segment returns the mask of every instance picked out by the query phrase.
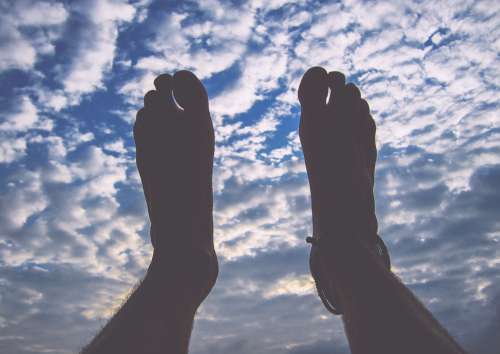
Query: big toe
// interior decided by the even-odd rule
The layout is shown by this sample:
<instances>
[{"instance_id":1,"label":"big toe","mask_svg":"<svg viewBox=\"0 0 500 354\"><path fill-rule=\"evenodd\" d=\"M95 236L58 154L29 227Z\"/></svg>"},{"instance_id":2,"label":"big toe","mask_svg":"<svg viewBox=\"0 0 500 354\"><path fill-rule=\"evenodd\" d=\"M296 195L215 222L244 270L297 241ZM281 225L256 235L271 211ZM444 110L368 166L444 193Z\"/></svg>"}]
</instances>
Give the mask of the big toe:
<instances>
[{"instance_id":1,"label":"big toe","mask_svg":"<svg viewBox=\"0 0 500 354\"><path fill-rule=\"evenodd\" d=\"M186 112L192 111L193 112L208 112L208 95L201 81L191 72L186 70L176 72L173 78L173 90L175 99Z\"/></svg>"},{"instance_id":2,"label":"big toe","mask_svg":"<svg viewBox=\"0 0 500 354\"><path fill-rule=\"evenodd\" d=\"M328 79L326 70L321 67L312 67L304 74L299 86L298 93L298 97L301 104L301 114L299 131L299 135L304 149L308 150L319 143L320 139L319 136L324 134L325 117L324 114L326 111L326 98L328 94ZM305 155L310 155L307 151Z\"/></svg>"},{"instance_id":3,"label":"big toe","mask_svg":"<svg viewBox=\"0 0 500 354\"><path fill-rule=\"evenodd\" d=\"M303 108L309 108L325 106L328 93L328 76L326 70L321 67L311 67L304 75L300 83L298 91L298 98Z\"/></svg>"}]
</instances>

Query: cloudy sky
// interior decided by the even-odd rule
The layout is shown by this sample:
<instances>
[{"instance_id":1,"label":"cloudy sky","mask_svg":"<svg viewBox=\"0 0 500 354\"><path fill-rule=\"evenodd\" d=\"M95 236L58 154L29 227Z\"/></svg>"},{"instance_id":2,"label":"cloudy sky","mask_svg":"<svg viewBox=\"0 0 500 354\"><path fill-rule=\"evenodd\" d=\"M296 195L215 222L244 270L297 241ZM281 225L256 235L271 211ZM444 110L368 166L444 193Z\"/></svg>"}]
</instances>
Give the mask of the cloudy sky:
<instances>
[{"instance_id":1,"label":"cloudy sky","mask_svg":"<svg viewBox=\"0 0 500 354\"><path fill-rule=\"evenodd\" d=\"M197 316L191 347L191 353L292 354L348 354L340 319L329 315L316 297L307 267L308 248L303 239L311 233L309 190L297 134L299 110L296 92L301 75L312 65L343 71L369 101L378 129L379 158L376 173L376 198L381 234L391 252L394 270L468 350L480 354L498 354L500 326L500 132L499 120L500 52L500 6L498 1L365 1L323 2L312 0L234 1L210 0L199 2L94 0L65 2L20 0L0 1L0 353L73 353L87 343L125 298L132 286L143 276L151 255L146 209L134 158L135 152L131 131L135 114L157 74L183 69L193 70L207 87L216 134L215 193L215 241L221 264L219 281Z\"/></svg>"}]
</instances>

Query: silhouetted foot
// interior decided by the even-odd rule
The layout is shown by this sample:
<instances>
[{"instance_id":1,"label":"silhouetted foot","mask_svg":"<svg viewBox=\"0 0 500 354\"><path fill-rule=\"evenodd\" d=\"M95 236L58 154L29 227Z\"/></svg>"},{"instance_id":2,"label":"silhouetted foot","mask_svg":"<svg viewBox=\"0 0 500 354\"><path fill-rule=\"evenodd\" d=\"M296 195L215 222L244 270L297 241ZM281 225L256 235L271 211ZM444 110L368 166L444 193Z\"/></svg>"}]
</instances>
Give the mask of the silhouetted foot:
<instances>
[{"instance_id":1,"label":"silhouetted foot","mask_svg":"<svg viewBox=\"0 0 500 354\"><path fill-rule=\"evenodd\" d=\"M329 240L340 240L352 237L356 237L372 246L376 241L377 223L374 212L373 186L376 157L375 134L375 123L370 115L368 103L361 98L360 92L354 84L345 84L345 76L339 72L326 72L322 67L313 67L304 74L298 92L301 105L300 138L302 145L310 184L313 216L314 236ZM326 102L329 88L330 92L329 102Z\"/></svg>"},{"instance_id":2,"label":"silhouetted foot","mask_svg":"<svg viewBox=\"0 0 500 354\"><path fill-rule=\"evenodd\" d=\"M166 74L161 75L154 80L156 90L150 91L144 96L144 108L138 111L134 129L134 137L136 145L136 161L143 185L151 223L151 237L154 249L153 263L161 264L159 268L171 267L192 272L185 277L201 277L200 281L209 280L210 289L217 275L217 262L213 246L212 195L212 172L214 148L214 134L208 104L208 97L204 87L194 74L188 71L179 71L173 76ZM162 270L162 274L167 274L167 270ZM176 105L175 100L181 107Z\"/></svg>"}]
</instances>

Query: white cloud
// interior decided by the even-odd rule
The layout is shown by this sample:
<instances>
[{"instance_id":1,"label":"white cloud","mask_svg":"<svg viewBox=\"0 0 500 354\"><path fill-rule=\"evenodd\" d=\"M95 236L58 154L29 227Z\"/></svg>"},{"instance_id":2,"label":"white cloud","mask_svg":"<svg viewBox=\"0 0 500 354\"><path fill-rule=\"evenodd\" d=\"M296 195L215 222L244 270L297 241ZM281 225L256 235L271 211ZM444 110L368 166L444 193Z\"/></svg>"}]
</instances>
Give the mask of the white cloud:
<instances>
[{"instance_id":1,"label":"white cloud","mask_svg":"<svg viewBox=\"0 0 500 354\"><path fill-rule=\"evenodd\" d=\"M0 15L0 59L0 72L11 69L15 69L28 70L33 68L39 54L53 54L53 42L59 38L60 32L60 26L68 19L68 12L62 4L39 1L16 1L8 11L3 11ZM25 31L26 27L31 30Z\"/></svg>"},{"instance_id":2,"label":"white cloud","mask_svg":"<svg viewBox=\"0 0 500 354\"><path fill-rule=\"evenodd\" d=\"M44 210L49 203L40 188L42 183L40 174L35 172L29 172L21 175L17 175L15 180L10 183L7 188L7 192L0 197L2 208L1 207L2 230L4 234L11 231L21 228L26 222L29 217Z\"/></svg>"},{"instance_id":3,"label":"white cloud","mask_svg":"<svg viewBox=\"0 0 500 354\"><path fill-rule=\"evenodd\" d=\"M138 61L136 68L153 71L158 74L162 72L170 72L176 69L189 69L194 71L201 79L210 77L215 73L225 70L241 57L246 48L246 43L251 33L254 20L253 10L245 7L239 8L227 6L223 12L212 12L210 7L206 7L200 2L200 8L206 11L211 16L202 22L184 24L184 20L188 19L188 13L178 13L166 14L164 20L158 30L154 39L150 44L150 48L157 53L155 56L142 58ZM205 41L207 47L197 45L201 40ZM231 27L231 31L226 30ZM168 37L168 42L164 39Z\"/></svg>"},{"instance_id":4,"label":"white cloud","mask_svg":"<svg viewBox=\"0 0 500 354\"><path fill-rule=\"evenodd\" d=\"M63 4L59 3L24 1L16 1L14 7L16 14L16 23L23 26L44 26L57 25L65 22L68 16L68 13Z\"/></svg>"},{"instance_id":5,"label":"white cloud","mask_svg":"<svg viewBox=\"0 0 500 354\"><path fill-rule=\"evenodd\" d=\"M223 11L215 9L221 9L220 5L211 6L206 2L201 2L198 6L208 16L201 19L196 16L181 12L165 13L153 39L148 43L150 49L156 54L140 58L135 66L138 75L124 84L120 90L127 102L137 105L148 88L152 88L152 83L156 75L166 72L171 73L177 70L186 69L191 70L201 79L209 78L213 75L227 69L243 56L255 22L255 10L245 5L238 7L226 5ZM213 2L218 4L218 0Z\"/></svg>"},{"instance_id":6,"label":"white cloud","mask_svg":"<svg viewBox=\"0 0 500 354\"><path fill-rule=\"evenodd\" d=\"M269 299L280 296L291 296L289 295L301 296L314 294L315 290L314 282L310 275L305 275L297 276L294 274L292 274L280 279L273 285L266 289L263 294L264 298Z\"/></svg>"},{"instance_id":7,"label":"white cloud","mask_svg":"<svg viewBox=\"0 0 500 354\"><path fill-rule=\"evenodd\" d=\"M294 50L297 57L297 66L303 73L308 67L320 65L328 66L328 69L346 72L350 72L352 68L350 61L351 54L347 49L356 43L360 40L360 34L357 32L342 32L336 35L323 37L315 35L309 31L302 34L303 40L298 43Z\"/></svg>"},{"instance_id":8,"label":"white cloud","mask_svg":"<svg viewBox=\"0 0 500 354\"><path fill-rule=\"evenodd\" d=\"M64 75L60 78L66 91L76 96L75 100L78 100L79 95L92 92L97 89L102 87L105 74L110 71L115 56L116 48L116 42L118 35L120 23L129 22L134 18L135 10L133 6L123 2L113 1L91 1L87 3L78 3L75 8L76 12L84 17L88 22L87 26L81 28L80 41L77 49Z\"/></svg>"},{"instance_id":9,"label":"white cloud","mask_svg":"<svg viewBox=\"0 0 500 354\"><path fill-rule=\"evenodd\" d=\"M116 140L116 141L108 143L104 145L104 149L110 151L118 153L123 154L127 152L126 148L125 150L124 141L121 139Z\"/></svg>"},{"instance_id":10,"label":"white cloud","mask_svg":"<svg viewBox=\"0 0 500 354\"><path fill-rule=\"evenodd\" d=\"M0 163L9 163L17 160L24 156L26 152L27 144L25 138L10 138L4 137L0 142Z\"/></svg>"},{"instance_id":11,"label":"white cloud","mask_svg":"<svg viewBox=\"0 0 500 354\"><path fill-rule=\"evenodd\" d=\"M61 110L63 108L67 106L68 102L68 98L66 96L57 93L53 95L49 95L48 100L46 103L46 106L51 108L57 112Z\"/></svg>"},{"instance_id":12,"label":"white cloud","mask_svg":"<svg viewBox=\"0 0 500 354\"><path fill-rule=\"evenodd\" d=\"M0 256L4 262L10 266L19 266L31 260L40 263L69 263L88 272L102 273L106 268L109 277L132 282L134 278L118 266L131 263L136 272L143 270L151 254L151 246L138 235L147 222L144 201L134 212L123 215L119 213L120 204L117 200L118 183L126 181L129 162L107 154L100 148L93 146L80 148L80 157L77 162L68 162L63 156L59 156L59 161L50 160L44 163L43 168L36 170L17 168L15 174L10 175L7 189L1 196L0 218L2 219L1 239L9 239L10 247L0 247ZM22 234L22 239L13 235ZM138 196L142 197L142 193L137 190ZM42 139L38 143L49 142Z\"/></svg>"},{"instance_id":13,"label":"white cloud","mask_svg":"<svg viewBox=\"0 0 500 354\"><path fill-rule=\"evenodd\" d=\"M239 113L243 113L249 110L253 105L257 101L264 98L264 94L274 89L278 88L278 80L285 74L287 62L287 56L273 48L273 49L246 56L241 65L241 75L235 85L224 91L212 100L211 105L211 112L217 117L216 120L220 120L220 117L232 117Z\"/></svg>"},{"instance_id":14,"label":"white cloud","mask_svg":"<svg viewBox=\"0 0 500 354\"><path fill-rule=\"evenodd\" d=\"M26 40L16 28L9 26L8 20L0 17L0 31L2 34L0 42L0 72L11 69L19 69L26 70L32 68L36 60L36 51L27 39Z\"/></svg>"},{"instance_id":15,"label":"white cloud","mask_svg":"<svg viewBox=\"0 0 500 354\"><path fill-rule=\"evenodd\" d=\"M36 107L32 102L29 97L24 96L20 98L17 105L14 106L14 111L9 114L7 114L4 120L0 125L0 131L15 132L21 132L26 131L33 128L38 120L38 111Z\"/></svg>"}]
</instances>

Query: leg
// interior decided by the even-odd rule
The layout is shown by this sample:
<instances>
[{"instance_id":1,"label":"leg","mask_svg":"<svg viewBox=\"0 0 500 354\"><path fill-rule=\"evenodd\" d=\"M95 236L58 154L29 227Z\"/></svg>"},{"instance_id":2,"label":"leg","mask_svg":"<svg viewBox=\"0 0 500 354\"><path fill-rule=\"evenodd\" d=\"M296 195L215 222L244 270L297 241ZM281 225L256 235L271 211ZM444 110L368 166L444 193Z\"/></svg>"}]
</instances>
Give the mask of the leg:
<instances>
[{"instance_id":1,"label":"leg","mask_svg":"<svg viewBox=\"0 0 500 354\"><path fill-rule=\"evenodd\" d=\"M357 87L352 84L345 85L345 76L338 72L327 73L323 68L316 67L306 71L299 88L299 98L301 105L300 137L304 153L311 191L314 236L320 240L320 261L330 277L342 309L345 326L352 352L356 354L375 353L397 354L402 353L465 353L432 315L400 281L390 271L375 251L377 242L377 222L375 214L373 191L376 156L375 137L375 124L370 114L367 102L363 100ZM330 99L326 102L328 88L331 92Z\"/></svg>"},{"instance_id":2,"label":"leg","mask_svg":"<svg viewBox=\"0 0 500 354\"><path fill-rule=\"evenodd\" d=\"M202 83L190 72L181 71L172 76L165 74L158 77L155 81L156 90L147 93L144 100L145 107L138 112L134 130L136 146L136 160L142 182L151 223L151 237L154 249L153 258L145 278L126 303L86 348L84 353L187 353L195 312L215 283L219 271L213 244L212 197L212 170L214 146L214 134L208 107L208 98ZM179 109L174 102L173 94L183 109Z\"/></svg>"}]
</instances>

